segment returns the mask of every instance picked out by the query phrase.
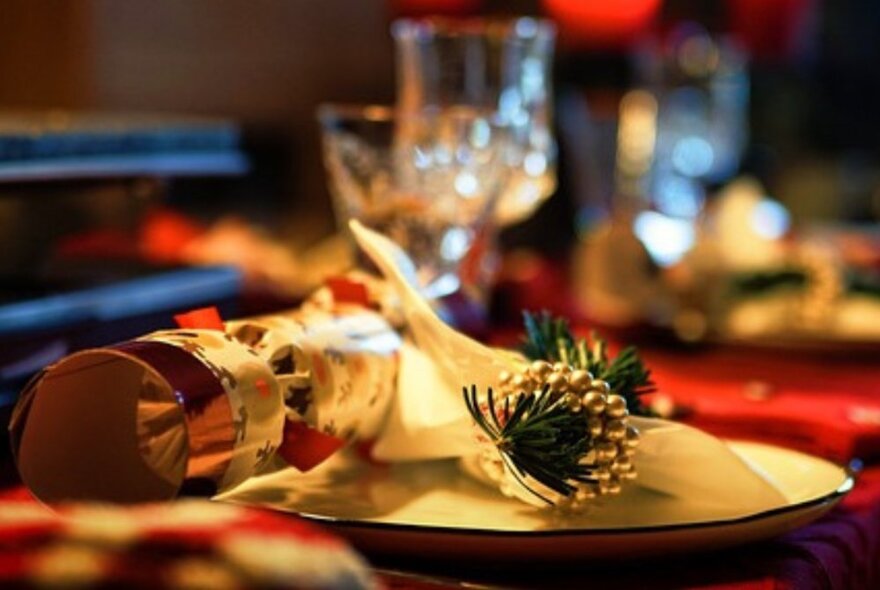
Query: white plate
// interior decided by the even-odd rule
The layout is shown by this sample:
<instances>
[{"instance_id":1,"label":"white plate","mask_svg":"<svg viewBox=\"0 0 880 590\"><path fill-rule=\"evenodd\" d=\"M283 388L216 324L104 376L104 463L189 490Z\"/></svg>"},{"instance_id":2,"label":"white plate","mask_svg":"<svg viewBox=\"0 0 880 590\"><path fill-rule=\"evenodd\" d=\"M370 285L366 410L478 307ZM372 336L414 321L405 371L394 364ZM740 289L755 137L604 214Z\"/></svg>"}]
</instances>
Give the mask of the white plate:
<instances>
[{"instance_id":1,"label":"white plate","mask_svg":"<svg viewBox=\"0 0 880 590\"><path fill-rule=\"evenodd\" d=\"M732 448L775 481L787 501L757 513L739 513L735 507L696 507L671 497L642 490L621 493L585 516L560 518L552 511L536 509L505 497L461 474L454 462L445 461L389 467L369 465L348 457L335 458L307 475L288 470L252 480L216 499L294 513L332 528L365 552L405 556L464 559L485 558L530 558L577 559L650 556L722 548L769 538L811 522L832 508L853 485L852 477L839 465L802 453L758 443L730 442Z\"/></svg>"}]
</instances>

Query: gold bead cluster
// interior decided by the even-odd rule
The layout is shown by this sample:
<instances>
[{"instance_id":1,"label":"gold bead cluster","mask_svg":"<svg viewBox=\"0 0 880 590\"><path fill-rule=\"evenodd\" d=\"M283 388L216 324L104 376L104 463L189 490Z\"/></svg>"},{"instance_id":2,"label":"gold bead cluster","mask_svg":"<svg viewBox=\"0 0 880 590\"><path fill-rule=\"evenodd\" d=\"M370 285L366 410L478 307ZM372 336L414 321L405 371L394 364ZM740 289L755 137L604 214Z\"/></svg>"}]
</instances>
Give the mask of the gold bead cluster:
<instances>
[{"instance_id":1,"label":"gold bead cluster","mask_svg":"<svg viewBox=\"0 0 880 590\"><path fill-rule=\"evenodd\" d=\"M620 493L623 482L635 479L637 474L632 459L639 442L639 434L636 428L628 424L628 411L625 398L611 392L608 382L595 378L590 372L580 369L573 369L565 363L551 363L537 359L517 374L503 371L498 375L503 397L515 396L523 392L537 392L547 388L558 399L562 399L570 412L583 414L591 442L591 448L580 462L591 468L591 476L597 483L576 483L577 491L556 505L576 510L584 507L597 496Z\"/></svg>"}]
</instances>

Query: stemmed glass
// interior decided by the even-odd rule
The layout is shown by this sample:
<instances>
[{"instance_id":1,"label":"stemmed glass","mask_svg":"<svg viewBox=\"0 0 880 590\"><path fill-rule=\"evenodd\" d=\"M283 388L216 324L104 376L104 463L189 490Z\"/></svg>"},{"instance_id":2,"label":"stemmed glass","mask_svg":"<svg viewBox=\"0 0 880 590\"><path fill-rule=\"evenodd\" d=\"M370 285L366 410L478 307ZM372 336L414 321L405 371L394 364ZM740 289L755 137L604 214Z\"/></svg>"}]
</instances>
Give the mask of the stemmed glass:
<instances>
[{"instance_id":1,"label":"stemmed glass","mask_svg":"<svg viewBox=\"0 0 880 590\"><path fill-rule=\"evenodd\" d=\"M388 107L371 106L321 105L318 114L322 129L324 159L337 218L344 225L352 217L387 235L408 251L416 266L424 292L428 297L440 297L460 290L463 284L473 283L467 275L480 270L464 267L464 262L487 221L492 207L508 181L505 161L516 157L516 144L510 142L507 127L492 118L467 109L434 114L401 114Z\"/></svg>"},{"instance_id":2,"label":"stemmed glass","mask_svg":"<svg viewBox=\"0 0 880 590\"><path fill-rule=\"evenodd\" d=\"M464 108L494 119L507 127L510 140L517 143L520 149L507 155L509 182L494 206L493 218L498 225L507 225L526 219L556 188L556 147L551 128L552 101L550 71L556 28L548 21L525 17L511 20L481 20L459 21L438 19L422 20L401 19L394 22L392 28L397 58L397 107L399 112L409 115L429 113L442 117L444 113L460 113Z\"/></svg>"}]
</instances>

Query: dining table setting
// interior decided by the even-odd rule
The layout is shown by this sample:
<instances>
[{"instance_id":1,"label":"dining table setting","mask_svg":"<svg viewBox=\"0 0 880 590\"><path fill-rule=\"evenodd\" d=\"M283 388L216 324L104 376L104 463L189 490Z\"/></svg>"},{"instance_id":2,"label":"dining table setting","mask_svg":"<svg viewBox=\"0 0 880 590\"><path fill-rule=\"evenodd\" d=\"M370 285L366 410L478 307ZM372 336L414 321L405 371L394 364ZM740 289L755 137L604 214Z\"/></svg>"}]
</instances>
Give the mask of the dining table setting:
<instances>
[{"instance_id":1,"label":"dining table setting","mask_svg":"<svg viewBox=\"0 0 880 590\"><path fill-rule=\"evenodd\" d=\"M192 436L198 423L174 399L166 400L165 414L178 412L189 433L174 435L174 420L166 416L168 430L158 434L147 415L127 424L141 443L120 453L127 433L109 431L95 440L96 419L126 422L101 400L97 406L79 399L81 420L60 424L31 400L13 417L12 430L20 479L8 475L2 494L3 548L0 575L6 582L127 585L221 583L238 587L266 587L509 588L578 587L585 583L631 588L871 588L876 583L880 538L880 475L875 464L880 442L877 368L857 357L795 354L768 357L765 351L718 345L701 349L642 343L637 351L650 373L651 392L638 397L651 418L630 417L649 442L652 421L677 425L655 442L657 455L633 455L634 470L646 470L617 490L596 488L586 507L542 506L529 488L557 502L565 498L527 476L521 483L480 466L485 443L469 423L462 442L440 442L455 436L451 423L436 424L445 404L426 378L442 381L443 359L428 369L423 358L360 348L365 341L356 337L356 349L342 347L348 361L375 366L361 374L365 384L391 362L400 362L396 396L413 395L410 411L435 403L429 415L402 417L398 405L379 439L365 426L369 445L326 437L328 418L306 413L308 426L293 429L288 398L274 462L243 475L225 491L235 457L218 481L217 451ZM186 392L175 372L195 369L199 346L212 356L259 326L293 330L297 335L260 335L262 343L241 353L250 358L278 353L274 346L292 341L305 348L309 335L296 316L333 322L317 301L295 312L210 326L220 318L214 309L177 317L182 327L112 348L87 351L55 365L25 395L47 404L64 404L53 389L72 379L71 396L95 395L95 379L112 378L112 395L133 395L143 413L146 389L168 384ZM430 347L465 347L453 357L456 367L470 354L507 355L527 338L519 327L498 328L488 339L492 349L451 330L431 312L420 308ZM279 373L247 374L245 365L216 355L216 367L229 368L244 397L247 388L258 403L261 377L274 394ZM300 572L287 555L316 551L314 539L338 556L338 581L336 557L298 583ZM268 429L252 418L247 427L256 442L235 439L232 453L259 458ZM143 452L145 427L156 450L147 465L173 471L145 473L124 465ZM234 559L222 543L240 537L255 547L267 546L262 557ZM144 367L151 379L126 386L125 367ZM589 334L590 326L572 322L570 334ZM72 560L68 569L51 560L56 553ZM607 343L613 355L622 349L616 334ZM187 560L195 560L193 582L186 582ZM535 293L539 290L507 282L502 287ZM329 296L350 298L351 283ZM362 326L372 339L383 334L365 322ZM156 353L171 346L178 352L165 358ZM164 461L175 456L187 462L186 467ZM340 409L317 404L330 417ZM561 298L532 304L565 305ZM477 456L468 468L464 450ZM161 391L152 390L153 403L162 401ZM663 494L637 487L665 487ZM215 410L202 404L202 419ZM200 462L209 470L191 475ZM192 498L207 493L214 502Z\"/></svg>"},{"instance_id":2,"label":"dining table setting","mask_svg":"<svg viewBox=\"0 0 880 590\"><path fill-rule=\"evenodd\" d=\"M586 128L592 148L573 129L573 98L554 85L556 48L572 51L562 3L546 2L546 15L463 18L403 16L388 23L396 76L393 104L323 101L314 110L326 180L337 230L331 244L303 253L252 225L228 220L210 226L164 205L140 221L132 244L109 232L66 242L68 253L147 257L178 273L154 280L0 305L0 378L15 377L0 471L0 586L28 588L285 588L424 590L456 588L880 589L880 245L871 227L802 221L796 205L776 199L743 156L749 139L749 55L739 41L708 26L681 22L634 46L631 84L614 98L612 148L587 167L583 156L602 142L596 121ZM24 125L13 112L0 127L0 168L28 183L43 173L91 175L74 160L82 156L103 175L180 173L179 161L222 175L244 174L249 165L232 126L215 120L47 115ZM51 315L55 330L75 317L87 327L68 341L38 322ZM581 181L593 187L589 196L564 203ZM523 226L531 228L526 245L509 245ZM133 181L121 184L144 202L143 185Z\"/></svg>"}]
</instances>

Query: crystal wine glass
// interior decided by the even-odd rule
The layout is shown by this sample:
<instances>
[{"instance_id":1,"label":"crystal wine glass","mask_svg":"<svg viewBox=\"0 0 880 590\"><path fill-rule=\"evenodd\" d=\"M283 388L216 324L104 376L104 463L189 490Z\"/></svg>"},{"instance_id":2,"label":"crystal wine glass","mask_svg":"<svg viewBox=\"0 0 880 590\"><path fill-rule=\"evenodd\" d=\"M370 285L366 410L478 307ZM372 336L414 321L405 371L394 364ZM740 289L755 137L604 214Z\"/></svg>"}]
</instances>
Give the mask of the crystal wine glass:
<instances>
[{"instance_id":1,"label":"crystal wine glass","mask_svg":"<svg viewBox=\"0 0 880 590\"><path fill-rule=\"evenodd\" d=\"M511 140L522 148L508 158L509 182L494 206L493 216L497 225L509 225L528 218L556 189L556 146L552 133L551 64L556 28L548 21L525 17L511 20L396 20L392 26L397 58L397 106L400 113L415 114L429 112L442 117L444 113L454 113L466 108L495 119L507 126Z\"/></svg>"},{"instance_id":2,"label":"crystal wine glass","mask_svg":"<svg viewBox=\"0 0 880 590\"><path fill-rule=\"evenodd\" d=\"M489 213L508 178L505 161L516 147L509 140L507 128L496 121L470 110L449 111L440 116L429 114L403 115L388 107L368 106L322 105L318 112L322 128L324 159L337 218L342 225L354 218L387 235L408 251L416 266L426 296L439 297L457 291L472 278L464 275L475 272L463 264L489 219Z\"/></svg>"}]
</instances>

